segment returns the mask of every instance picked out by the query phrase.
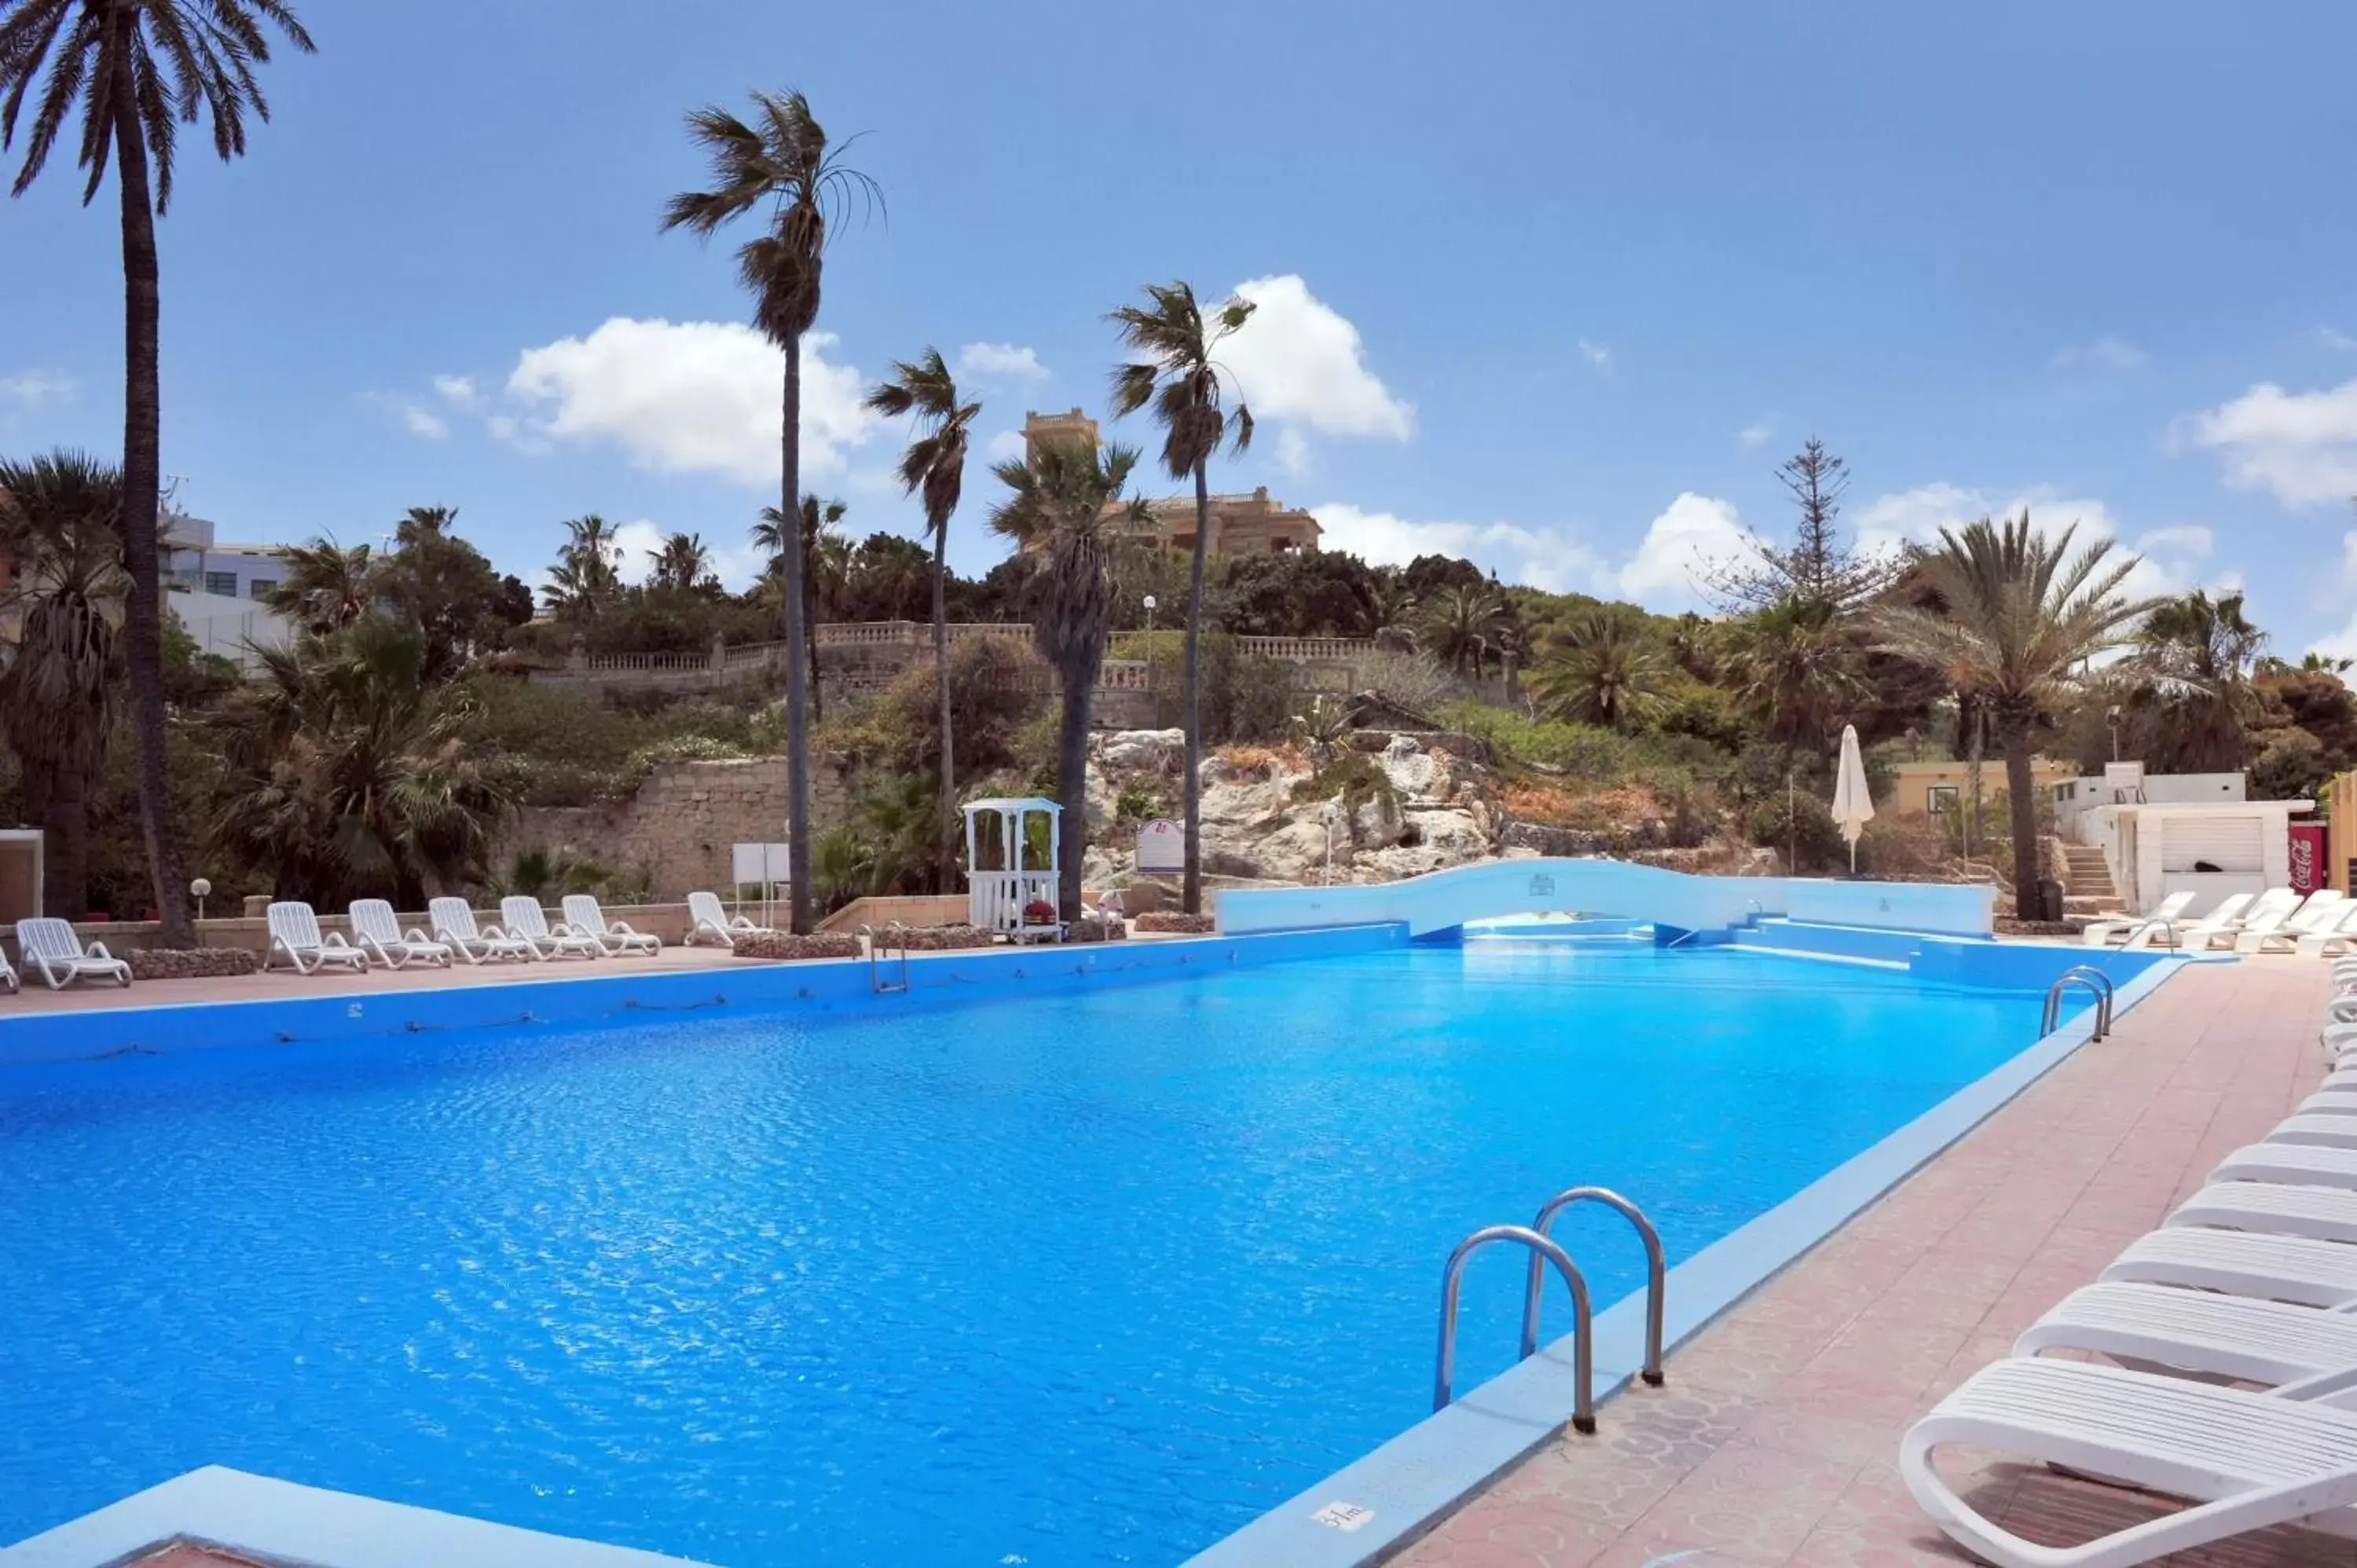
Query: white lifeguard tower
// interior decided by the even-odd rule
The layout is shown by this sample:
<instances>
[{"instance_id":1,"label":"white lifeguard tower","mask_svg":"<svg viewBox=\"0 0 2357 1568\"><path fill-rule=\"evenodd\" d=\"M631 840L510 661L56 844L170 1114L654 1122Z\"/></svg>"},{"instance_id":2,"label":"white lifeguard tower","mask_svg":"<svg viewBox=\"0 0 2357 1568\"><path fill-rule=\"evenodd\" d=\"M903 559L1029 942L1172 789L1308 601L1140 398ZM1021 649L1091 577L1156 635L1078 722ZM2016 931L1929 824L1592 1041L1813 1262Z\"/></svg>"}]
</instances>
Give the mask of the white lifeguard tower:
<instances>
[{"instance_id":1,"label":"white lifeguard tower","mask_svg":"<svg viewBox=\"0 0 2357 1568\"><path fill-rule=\"evenodd\" d=\"M1059 907L1060 807L1053 800L1037 797L975 800L963 804L970 922L978 929L1005 934L1017 940L1039 937L1062 938L1061 919L1040 922L1026 918L1026 907L1037 901Z\"/></svg>"}]
</instances>

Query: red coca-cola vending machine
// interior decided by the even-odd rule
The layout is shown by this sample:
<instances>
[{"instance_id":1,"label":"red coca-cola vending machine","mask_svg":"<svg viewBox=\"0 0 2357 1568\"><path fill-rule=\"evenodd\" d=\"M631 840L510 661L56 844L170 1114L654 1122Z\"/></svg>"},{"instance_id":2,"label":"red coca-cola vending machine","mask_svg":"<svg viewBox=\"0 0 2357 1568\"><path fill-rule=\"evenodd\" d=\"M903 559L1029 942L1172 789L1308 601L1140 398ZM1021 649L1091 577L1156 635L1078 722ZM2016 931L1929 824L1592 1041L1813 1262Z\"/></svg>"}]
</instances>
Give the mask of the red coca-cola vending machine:
<instances>
[{"instance_id":1,"label":"red coca-cola vending machine","mask_svg":"<svg viewBox=\"0 0 2357 1568\"><path fill-rule=\"evenodd\" d=\"M2289 825L2289 884L2294 890L2304 896L2326 886L2330 881L2327 827L2325 823L2294 823Z\"/></svg>"}]
</instances>

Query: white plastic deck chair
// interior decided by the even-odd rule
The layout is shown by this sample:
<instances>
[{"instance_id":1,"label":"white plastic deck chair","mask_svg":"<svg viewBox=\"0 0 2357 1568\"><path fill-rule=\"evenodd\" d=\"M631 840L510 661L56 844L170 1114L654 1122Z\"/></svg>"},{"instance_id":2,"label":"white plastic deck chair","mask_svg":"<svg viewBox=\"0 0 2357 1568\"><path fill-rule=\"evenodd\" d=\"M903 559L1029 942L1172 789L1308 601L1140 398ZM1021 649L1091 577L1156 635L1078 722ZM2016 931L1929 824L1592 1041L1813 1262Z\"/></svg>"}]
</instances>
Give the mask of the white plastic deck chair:
<instances>
[{"instance_id":1,"label":"white plastic deck chair","mask_svg":"<svg viewBox=\"0 0 2357 1568\"><path fill-rule=\"evenodd\" d=\"M16 971L9 962L5 952L0 952L0 985L5 985L5 990L10 995L17 994L21 989L21 983Z\"/></svg>"},{"instance_id":2,"label":"white plastic deck chair","mask_svg":"<svg viewBox=\"0 0 2357 1568\"><path fill-rule=\"evenodd\" d=\"M2028 1357L2052 1350L2091 1352L2133 1365L2149 1364L2177 1373L2276 1387L2301 1382L2342 1368L2357 1367L2357 1316L2346 1312L2157 1284L2102 1282L2072 1292L2017 1339L2012 1354Z\"/></svg>"},{"instance_id":3,"label":"white plastic deck chair","mask_svg":"<svg viewBox=\"0 0 2357 1568\"><path fill-rule=\"evenodd\" d=\"M2263 895L2251 906L2243 920L2230 930L2222 930L2210 938L2210 946L2242 952L2256 952L2262 940L2274 934L2298 915L2303 904L2298 896L2287 889L2277 889Z\"/></svg>"},{"instance_id":4,"label":"white plastic deck chair","mask_svg":"<svg viewBox=\"0 0 2357 1568\"><path fill-rule=\"evenodd\" d=\"M1910 1429L1900 1448L1900 1475L1918 1503L1958 1544L2002 1568L2121 1568L2276 1525L2332 1515L2343 1534L2350 1527L2345 1510L2357 1502L2357 1413L2325 1402L2332 1394L2295 1384L2259 1393L2086 1362L2007 1358L1978 1371ZM2070 1548L2047 1547L2013 1534L1975 1509L1940 1477L1929 1461L1933 1450L1947 1444L1969 1444L2187 1499L2194 1506ZM2345 1369L2319 1381L2335 1391L2357 1376Z\"/></svg>"},{"instance_id":5,"label":"white plastic deck chair","mask_svg":"<svg viewBox=\"0 0 2357 1568\"><path fill-rule=\"evenodd\" d=\"M2134 1241L2100 1276L2103 1281L2143 1283L2291 1303L2330 1310L2357 1304L2357 1247L2309 1236L2171 1225Z\"/></svg>"},{"instance_id":6,"label":"white plastic deck chair","mask_svg":"<svg viewBox=\"0 0 2357 1568\"><path fill-rule=\"evenodd\" d=\"M435 940L445 943L473 964L503 960L532 961L539 956L529 943L511 937L496 924L479 928L471 906L463 897L445 897L429 900L429 916Z\"/></svg>"},{"instance_id":7,"label":"white plastic deck chair","mask_svg":"<svg viewBox=\"0 0 2357 1568\"><path fill-rule=\"evenodd\" d=\"M2179 919L2171 921L2166 929L2170 946L2198 951L2206 950L2217 936L2233 933L2255 900L2255 895L2244 893L2229 896L2205 915L2191 920Z\"/></svg>"},{"instance_id":8,"label":"white plastic deck chair","mask_svg":"<svg viewBox=\"0 0 2357 1568\"><path fill-rule=\"evenodd\" d=\"M2357 899L2344 899L2336 906L2336 911L2298 935L2289 945L2288 950L2298 957L2323 957L2357 947Z\"/></svg>"},{"instance_id":9,"label":"white plastic deck chair","mask_svg":"<svg viewBox=\"0 0 2357 1568\"><path fill-rule=\"evenodd\" d=\"M398 970L413 960L447 968L453 961L453 950L449 945L428 939L423 930L414 929L404 933L391 902L382 899L354 900L348 908L355 945L386 968Z\"/></svg>"},{"instance_id":10,"label":"white plastic deck chair","mask_svg":"<svg viewBox=\"0 0 2357 1568\"><path fill-rule=\"evenodd\" d=\"M2285 1143L2263 1142L2233 1150L2212 1172L2210 1179L2212 1185L2246 1183L2357 1190L2357 1150Z\"/></svg>"},{"instance_id":11,"label":"white plastic deck chair","mask_svg":"<svg viewBox=\"0 0 2357 1568\"><path fill-rule=\"evenodd\" d=\"M276 965L282 955L298 974L311 974L332 965L352 970L366 970L369 961L367 954L337 933L323 937L315 911L307 903L297 901L271 902L265 912L268 940L263 967L266 971Z\"/></svg>"},{"instance_id":12,"label":"white plastic deck chair","mask_svg":"<svg viewBox=\"0 0 2357 1568\"><path fill-rule=\"evenodd\" d=\"M130 967L125 961L114 958L102 942L82 943L68 921L56 917L35 917L17 920L16 929L21 954L27 969L38 973L53 991L80 979L112 979L125 988L133 982Z\"/></svg>"},{"instance_id":13,"label":"white plastic deck chair","mask_svg":"<svg viewBox=\"0 0 2357 1568\"><path fill-rule=\"evenodd\" d=\"M2233 1230L2342 1244L2357 1242L2357 1190L2275 1181L2216 1179L2178 1206L2164 1220L2164 1230L2198 1227Z\"/></svg>"},{"instance_id":14,"label":"white plastic deck chair","mask_svg":"<svg viewBox=\"0 0 2357 1568\"><path fill-rule=\"evenodd\" d=\"M2335 890L2324 889L2312 894L2272 927L2264 927L2261 921L2249 922L2237 936L2233 950L2239 953L2294 950L2298 939L2315 930L2332 928L2347 912L2345 897Z\"/></svg>"},{"instance_id":15,"label":"white plastic deck chair","mask_svg":"<svg viewBox=\"0 0 2357 1568\"><path fill-rule=\"evenodd\" d=\"M2264 1143L2357 1150L2357 1115L2341 1113L2330 1109L2311 1112L2302 1109L2266 1133Z\"/></svg>"},{"instance_id":16,"label":"white plastic deck chair","mask_svg":"<svg viewBox=\"0 0 2357 1568\"><path fill-rule=\"evenodd\" d=\"M529 944L539 958L574 957L594 959L605 956L603 948L594 939L561 920L553 928L547 922L544 910L534 897L516 894L501 899L500 912L508 935Z\"/></svg>"},{"instance_id":17,"label":"white plastic deck chair","mask_svg":"<svg viewBox=\"0 0 2357 1568\"><path fill-rule=\"evenodd\" d=\"M707 940L733 949L736 938L744 935L769 934L770 929L757 924L741 915L729 915L716 893L708 891L696 891L688 893L686 901L690 927L683 941L692 946Z\"/></svg>"},{"instance_id":18,"label":"white plastic deck chair","mask_svg":"<svg viewBox=\"0 0 2357 1568\"><path fill-rule=\"evenodd\" d=\"M2173 928L2199 894L2197 890L2181 890L2165 897L2150 914L2141 917L2124 912L2113 912L2101 917L2083 929L2083 941L2089 946L2105 946L2125 937L2126 947L2153 946L2160 938L2169 937L2173 946Z\"/></svg>"},{"instance_id":19,"label":"white plastic deck chair","mask_svg":"<svg viewBox=\"0 0 2357 1568\"><path fill-rule=\"evenodd\" d=\"M589 894L566 895L561 902L565 923L575 930L590 938L607 956L618 956L636 952L651 956L661 953L662 940L651 933L639 933L626 923L608 921L597 898Z\"/></svg>"}]
</instances>

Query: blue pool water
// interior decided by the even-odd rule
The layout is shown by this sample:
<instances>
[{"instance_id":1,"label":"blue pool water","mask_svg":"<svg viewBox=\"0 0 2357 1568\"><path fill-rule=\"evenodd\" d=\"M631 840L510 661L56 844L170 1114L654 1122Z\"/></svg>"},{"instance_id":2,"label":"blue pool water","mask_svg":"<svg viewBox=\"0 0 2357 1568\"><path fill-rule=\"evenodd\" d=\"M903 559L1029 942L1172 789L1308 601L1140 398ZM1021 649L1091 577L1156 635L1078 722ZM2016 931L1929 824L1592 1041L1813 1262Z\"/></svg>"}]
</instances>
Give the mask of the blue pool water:
<instances>
[{"instance_id":1,"label":"blue pool water","mask_svg":"<svg viewBox=\"0 0 2357 1568\"><path fill-rule=\"evenodd\" d=\"M1900 974L1715 949L1662 951L1635 942L1426 947L954 1006L894 999L868 1015L689 1018L608 1028L463 1033L288 1050L229 1050L0 1070L0 1534L6 1542L206 1462L725 1563L1171 1563L1424 1415L1439 1263L1456 1240L1577 1181L1613 1185L1652 1210L1674 1262L1759 1214L2030 1043L2037 995L1918 989ZM1469 1276L1459 1388L1508 1363L1520 1289L1516 1260L1491 1255ZM1640 1283L1634 1244L1598 1220L1565 1229L1603 1305Z\"/></svg>"}]
</instances>

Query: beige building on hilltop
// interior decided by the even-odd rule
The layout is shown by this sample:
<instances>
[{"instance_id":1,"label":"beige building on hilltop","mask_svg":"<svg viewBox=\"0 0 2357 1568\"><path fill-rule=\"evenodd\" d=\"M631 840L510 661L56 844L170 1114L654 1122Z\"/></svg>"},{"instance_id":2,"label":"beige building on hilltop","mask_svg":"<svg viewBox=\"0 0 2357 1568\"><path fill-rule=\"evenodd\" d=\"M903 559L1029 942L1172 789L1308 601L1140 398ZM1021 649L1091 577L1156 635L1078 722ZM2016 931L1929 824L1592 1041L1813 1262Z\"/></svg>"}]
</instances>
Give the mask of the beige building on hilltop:
<instances>
[{"instance_id":1,"label":"beige building on hilltop","mask_svg":"<svg viewBox=\"0 0 2357 1568\"><path fill-rule=\"evenodd\" d=\"M1288 508L1262 487L1246 495L1215 495L1210 498L1211 532L1206 552L1216 556L1318 550L1321 531L1315 518L1306 510ZM1100 438L1097 422L1077 407L1064 413L1027 413L1023 429L1028 462L1042 445L1071 442L1093 447ZM1195 542L1196 512L1193 498L1189 495L1150 501L1149 507L1157 542L1168 548L1191 552Z\"/></svg>"}]
</instances>

